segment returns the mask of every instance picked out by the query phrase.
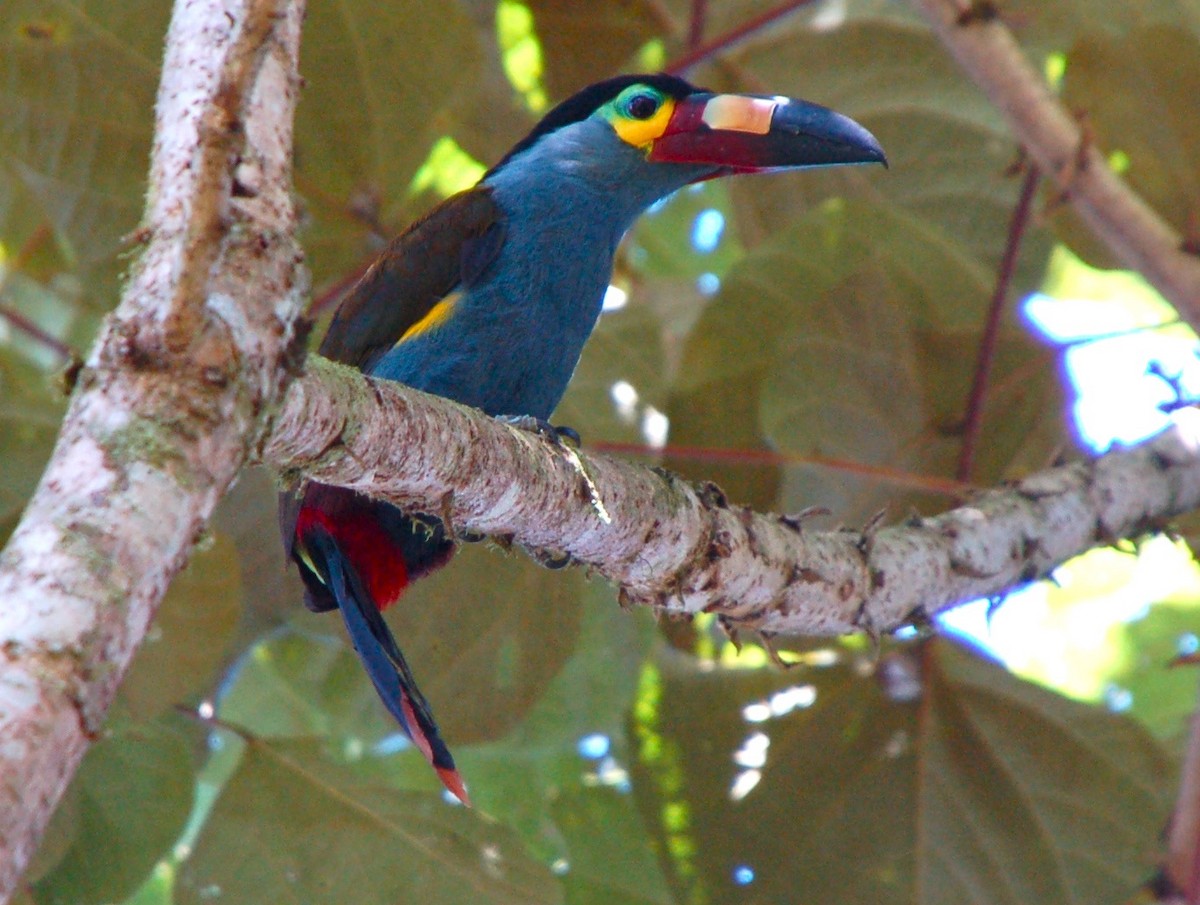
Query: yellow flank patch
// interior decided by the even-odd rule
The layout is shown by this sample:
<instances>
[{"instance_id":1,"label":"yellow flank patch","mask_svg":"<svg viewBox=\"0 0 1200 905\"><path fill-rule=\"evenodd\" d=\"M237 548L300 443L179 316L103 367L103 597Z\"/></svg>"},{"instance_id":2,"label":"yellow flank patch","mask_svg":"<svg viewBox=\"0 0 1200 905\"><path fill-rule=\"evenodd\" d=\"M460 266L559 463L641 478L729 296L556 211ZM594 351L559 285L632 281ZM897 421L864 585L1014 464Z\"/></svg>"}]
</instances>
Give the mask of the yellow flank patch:
<instances>
[{"instance_id":1,"label":"yellow flank patch","mask_svg":"<svg viewBox=\"0 0 1200 905\"><path fill-rule=\"evenodd\" d=\"M325 579L315 565L308 552L302 543L298 543L295 549L297 554L308 569L322 584L326 584Z\"/></svg>"},{"instance_id":2,"label":"yellow flank patch","mask_svg":"<svg viewBox=\"0 0 1200 905\"><path fill-rule=\"evenodd\" d=\"M460 293L452 293L434 305L425 316L408 328L395 345L399 345L436 328L446 321L452 314L459 297Z\"/></svg>"},{"instance_id":3,"label":"yellow flank patch","mask_svg":"<svg viewBox=\"0 0 1200 905\"><path fill-rule=\"evenodd\" d=\"M622 140L635 147L645 147L660 137L664 132L674 110L675 101L670 97L664 98L658 110L649 119L641 120L623 116L615 116L612 121L613 127Z\"/></svg>"}]
</instances>

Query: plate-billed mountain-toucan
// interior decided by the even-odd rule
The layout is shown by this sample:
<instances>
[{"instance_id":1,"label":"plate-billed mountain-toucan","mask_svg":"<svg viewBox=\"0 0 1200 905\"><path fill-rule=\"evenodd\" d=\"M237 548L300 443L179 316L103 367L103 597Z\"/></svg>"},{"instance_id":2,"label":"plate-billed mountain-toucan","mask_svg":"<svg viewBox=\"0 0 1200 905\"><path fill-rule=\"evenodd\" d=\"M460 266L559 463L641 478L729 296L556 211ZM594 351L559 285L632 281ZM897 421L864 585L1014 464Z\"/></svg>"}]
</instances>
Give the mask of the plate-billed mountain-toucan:
<instances>
[{"instance_id":1,"label":"plate-billed mountain-toucan","mask_svg":"<svg viewBox=\"0 0 1200 905\"><path fill-rule=\"evenodd\" d=\"M820 106L783 97L713 94L667 74L615 77L591 86L558 105L472 188L449 198L390 243L339 308L318 351L378 378L393 380L479 408L491 415L548 419L561 398L601 310L618 242L642 210L682 186L727 174L886 161L876 139L853 120ZM280 519L286 551L299 567L310 610L340 609L352 642L385 705L437 772L445 786L466 802L464 786L429 708L381 614L412 581L447 563L456 546L436 517L408 513L341 488L309 482L300 495L283 496Z\"/></svg>"}]
</instances>

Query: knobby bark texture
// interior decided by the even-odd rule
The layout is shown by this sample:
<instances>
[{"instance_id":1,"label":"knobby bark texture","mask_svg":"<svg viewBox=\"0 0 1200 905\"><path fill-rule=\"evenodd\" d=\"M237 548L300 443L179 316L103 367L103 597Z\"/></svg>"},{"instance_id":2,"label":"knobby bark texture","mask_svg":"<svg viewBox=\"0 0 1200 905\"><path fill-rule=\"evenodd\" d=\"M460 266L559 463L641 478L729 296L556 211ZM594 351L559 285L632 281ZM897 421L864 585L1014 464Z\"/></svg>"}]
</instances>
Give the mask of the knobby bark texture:
<instances>
[{"instance_id":1,"label":"knobby bark texture","mask_svg":"<svg viewBox=\"0 0 1200 905\"><path fill-rule=\"evenodd\" d=\"M1009 486L980 493L965 505L935 517L879 529L814 531L795 516L759 514L731 503L714 485L693 485L668 472L598 455L586 455L448 401L385 382L373 382L353 370L312 357L307 374L289 386L274 434L261 449L263 462L285 473L348 486L409 509L440 515L453 529L509 537L538 556L558 561L565 554L620 586L623 600L683 613L717 612L732 626L765 633L834 634L862 630L878 634L924 620L947 607L981 597L998 597L1091 547L1161 529L1172 516L1200 507L1200 434L1179 427L1142 446L1033 474Z\"/></svg>"},{"instance_id":2,"label":"knobby bark texture","mask_svg":"<svg viewBox=\"0 0 1200 905\"><path fill-rule=\"evenodd\" d=\"M307 287L294 237L289 168L302 0L180 0L168 35L142 258L83 373L48 471L0 563L0 850L0 899L10 896L55 804L99 723L171 577L253 445L262 461L284 472L353 487L445 518L453 528L511 537L541 556L570 556L621 585L624 599L683 612L718 611L733 625L767 633L884 632L973 597L997 596L1091 546L1156 528L1173 515L1200 506L1200 460L1194 435L1175 430L1147 446L1040 473L935 518L877 530L817 532L797 518L757 514L731 504L714 486L694 486L664 472L569 450L451 403L364 377L316 358L288 391L271 436L263 423L292 371L293 325ZM1171 231L1112 175L997 21L953 0L915 0L961 62L997 102L1044 171L1057 177L1101 237L1198 324L1200 271Z\"/></svg>"},{"instance_id":3,"label":"knobby bark texture","mask_svg":"<svg viewBox=\"0 0 1200 905\"><path fill-rule=\"evenodd\" d=\"M117 309L110 317L83 369L51 462L0 563L0 760L0 899L9 899L62 792L101 721L171 577L178 571L210 514L245 460L291 371L295 323L307 291L291 198L292 121L298 86L298 47L303 4L298 0L191 0L177 3L169 32L159 93L147 212L136 238L146 244Z\"/></svg>"},{"instance_id":4,"label":"knobby bark texture","mask_svg":"<svg viewBox=\"0 0 1200 905\"><path fill-rule=\"evenodd\" d=\"M1044 174L1055 182L1089 227L1125 266L1141 273L1177 310L1181 318L1200 331L1200 258L1186 250L1182 237L1136 194L1108 165L1100 149L1093 145L1070 112L1057 100L1043 76L1032 66L1001 17L1002 6L983 0L912 0L964 71L975 81L1005 118L1016 137Z\"/></svg>"}]
</instances>

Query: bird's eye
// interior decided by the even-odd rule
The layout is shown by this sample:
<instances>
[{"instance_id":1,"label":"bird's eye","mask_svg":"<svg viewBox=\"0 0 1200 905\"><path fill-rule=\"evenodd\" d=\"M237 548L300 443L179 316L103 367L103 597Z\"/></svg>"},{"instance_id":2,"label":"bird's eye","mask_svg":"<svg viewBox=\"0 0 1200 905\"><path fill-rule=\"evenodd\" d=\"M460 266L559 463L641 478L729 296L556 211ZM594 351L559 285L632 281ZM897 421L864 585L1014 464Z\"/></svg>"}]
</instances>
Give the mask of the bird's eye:
<instances>
[{"instance_id":1,"label":"bird's eye","mask_svg":"<svg viewBox=\"0 0 1200 905\"><path fill-rule=\"evenodd\" d=\"M654 96L647 94L638 94L631 98L627 103L626 107L628 115L633 119L644 120L651 118L657 111L659 107L659 100Z\"/></svg>"}]
</instances>

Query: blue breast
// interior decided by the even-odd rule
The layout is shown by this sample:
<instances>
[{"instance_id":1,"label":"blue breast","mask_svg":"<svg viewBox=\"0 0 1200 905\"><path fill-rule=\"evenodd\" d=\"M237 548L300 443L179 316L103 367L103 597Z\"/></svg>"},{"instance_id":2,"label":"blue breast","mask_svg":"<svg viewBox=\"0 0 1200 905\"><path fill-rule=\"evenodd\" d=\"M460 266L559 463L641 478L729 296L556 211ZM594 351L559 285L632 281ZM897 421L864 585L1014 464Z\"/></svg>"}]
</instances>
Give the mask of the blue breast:
<instances>
[{"instance_id":1,"label":"blue breast","mask_svg":"<svg viewBox=\"0 0 1200 905\"><path fill-rule=\"evenodd\" d=\"M506 240L499 254L477 282L462 293L451 317L440 325L400 345L382 358L371 373L474 406L492 415L528 415L548 419L561 398L598 317L610 278L615 247L636 217L653 202L708 172L695 166L649 163L641 152L625 144L604 120L590 119L553 132L491 174L486 181L506 218Z\"/></svg>"}]
</instances>

